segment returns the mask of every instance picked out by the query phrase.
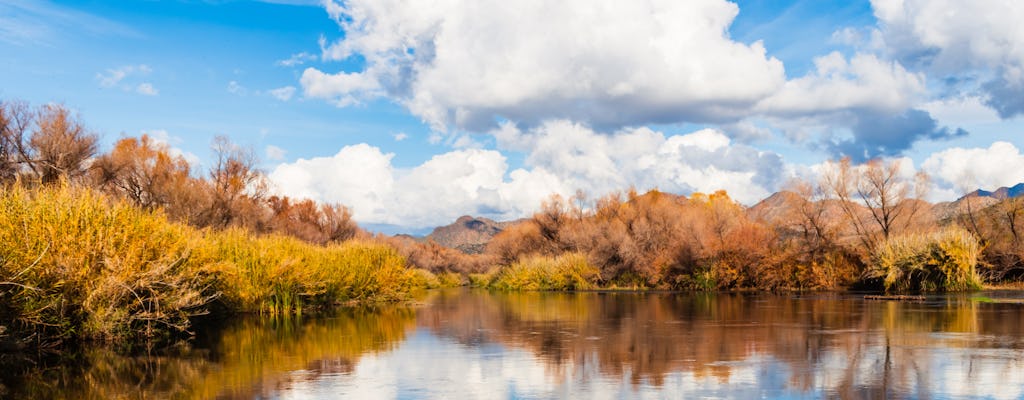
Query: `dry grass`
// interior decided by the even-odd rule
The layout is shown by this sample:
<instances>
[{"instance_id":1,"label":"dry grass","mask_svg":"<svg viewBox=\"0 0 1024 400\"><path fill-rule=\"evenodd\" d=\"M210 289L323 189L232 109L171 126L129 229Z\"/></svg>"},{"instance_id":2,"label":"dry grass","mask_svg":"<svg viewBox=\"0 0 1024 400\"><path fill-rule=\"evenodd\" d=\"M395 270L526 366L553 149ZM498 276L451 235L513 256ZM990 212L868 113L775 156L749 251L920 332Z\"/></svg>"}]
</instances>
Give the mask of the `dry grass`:
<instances>
[{"instance_id":1,"label":"dry grass","mask_svg":"<svg viewBox=\"0 0 1024 400\"><path fill-rule=\"evenodd\" d=\"M345 302L389 301L404 298L417 281L395 249L384 244L360 240L322 246L283 236L257 236L240 229L223 231L199 230L168 220L160 211L146 211L122 201L113 201L94 190L71 187L65 184L31 190L13 186L0 193L0 320L11 338L31 338L36 346L54 345L69 339L96 339L112 341L150 340L188 331L192 317L205 313L214 301L228 311L271 313L299 313L305 308L322 308Z\"/></svg>"},{"instance_id":2,"label":"dry grass","mask_svg":"<svg viewBox=\"0 0 1024 400\"><path fill-rule=\"evenodd\" d=\"M93 191L72 189L65 185L30 191L15 186L0 193L0 310L13 329L32 334L40 345L52 344L71 337L84 337L116 340L131 337L153 338L170 331L185 331L190 317L204 312L204 307L214 296L205 284L205 274L192 262L191 249L197 244L197 237L190 228L168 222L162 215L146 212L122 202L112 202Z\"/></svg>"},{"instance_id":3,"label":"dry grass","mask_svg":"<svg viewBox=\"0 0 1024 400\"><path fill-rule=\"evenodd\" d=\"M910 234L890 238L879 245L872 256L872 264L866 273L869 278L881 278L887 291L960 291L981 289L982 281L975 269L981 252L981 247L976 238L968 232L959 228L951 227L928 234Z\"/></svg>"},{"instance_id":4,"label":"dry grass","mask_svg":"<svg viewBox=\"0 0 1024 400\"><path fill-rule=\"evenodd\" d=\"M598 269L590 265L583 254L577 253L568 253L555 257L548 257L535 255L526 257L506 267L501 268L489 281L488 286L500 290L583 290L595 288L599 273Z\"/></svg>"}]
</instances>

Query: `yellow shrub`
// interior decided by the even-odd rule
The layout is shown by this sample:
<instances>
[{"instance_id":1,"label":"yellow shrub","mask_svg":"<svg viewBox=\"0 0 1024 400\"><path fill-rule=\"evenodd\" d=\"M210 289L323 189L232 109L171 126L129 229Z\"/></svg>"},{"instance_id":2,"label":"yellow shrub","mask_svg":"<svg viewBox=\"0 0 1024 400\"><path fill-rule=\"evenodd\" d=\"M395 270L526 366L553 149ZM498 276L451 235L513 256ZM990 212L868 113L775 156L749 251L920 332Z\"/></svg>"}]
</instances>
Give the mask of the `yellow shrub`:
<instances>
[{"instance_id":1,"label":"yellow shrub","mask_svg":"<svg viewBox=\"0 0 1024 400\"><path fill-rule=\"evenodd\" d=\"M557 257L539 256L540 255L529 256L499 270L489 283L491 287L502 290L584 290L594 288L599 275L599 270L588 263L585 256L579 253L567 253Z\"/></svg>"},{"instance_id":2,"label":"yellow shrub","mask_svg":"<svg viewBox=\"0 0 1024 400\"><path fill-rule=\"evenodd\" d=\"M967 231L956 227L944 229L930 234L912 234L890 238L879 245L872 257L872 263L867 273L868 278L881 278L887 290L904 291L922 290L927 291L959 291L977 289L981 288L981 280L976 271L977 262L981 249L977 239Z\"/></svg>"}]
</instances>

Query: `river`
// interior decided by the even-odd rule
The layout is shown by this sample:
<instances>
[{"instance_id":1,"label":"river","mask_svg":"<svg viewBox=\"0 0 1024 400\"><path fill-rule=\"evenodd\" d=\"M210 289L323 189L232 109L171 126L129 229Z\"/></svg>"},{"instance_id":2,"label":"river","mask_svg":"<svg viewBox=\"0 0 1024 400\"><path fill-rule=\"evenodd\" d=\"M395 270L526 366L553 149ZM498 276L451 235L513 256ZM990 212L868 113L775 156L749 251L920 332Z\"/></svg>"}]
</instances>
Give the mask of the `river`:
<instances>
[{"instance_id":1,"label":"river","mask_svg":"<svg viewBox=\"0 0 1024 400\"><path fill-rule=\"evenodd\" d=\"M925 302L869 301L861 295L840 293L791 294L735 293L497 293L464 289L426 292L413 304L337 310L333 315L301 318L239 318L202 331L190 345L131 355L94 347L7 367L0 376L0 399L52 398L299 399L328 398L376 399L446 398L450 399L555 398L609 399L633 398L1024 398L1024 305L999 302L1001 298L1024 298L1024 293L1009 291L929 297Z\"/></svg>"}]
</instances>

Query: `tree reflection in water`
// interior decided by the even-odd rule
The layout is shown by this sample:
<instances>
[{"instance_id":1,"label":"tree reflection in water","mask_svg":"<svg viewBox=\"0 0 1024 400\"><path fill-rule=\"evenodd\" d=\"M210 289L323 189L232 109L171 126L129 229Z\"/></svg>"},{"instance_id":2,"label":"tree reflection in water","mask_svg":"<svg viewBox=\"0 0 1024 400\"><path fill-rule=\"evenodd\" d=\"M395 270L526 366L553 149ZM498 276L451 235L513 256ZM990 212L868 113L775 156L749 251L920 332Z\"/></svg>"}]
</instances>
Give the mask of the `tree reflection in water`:
<instances>
[{"instance_id":1,"label":"tree reflection in water","mask_svg":"<svg viewBox=\"0 0 1024 400\"><path fill-rule=\"evenodd\" d=\"M609 398L641 396L792 397L888 398L895 397L971 397L1022 398L1024 391L1024 305L979 303L966 297L938 297L923 303L871 302L849 294L776 295L764 294L556 293L496 293L458 290L432 292L417 305L342 310L330 318L237 321L189 348L177 349L170 354L127 357L102 349L92 349L56 363L5 371L1 398L263 398L286 397L417 398L570 397Z\"/></svg>"}]
</instances>

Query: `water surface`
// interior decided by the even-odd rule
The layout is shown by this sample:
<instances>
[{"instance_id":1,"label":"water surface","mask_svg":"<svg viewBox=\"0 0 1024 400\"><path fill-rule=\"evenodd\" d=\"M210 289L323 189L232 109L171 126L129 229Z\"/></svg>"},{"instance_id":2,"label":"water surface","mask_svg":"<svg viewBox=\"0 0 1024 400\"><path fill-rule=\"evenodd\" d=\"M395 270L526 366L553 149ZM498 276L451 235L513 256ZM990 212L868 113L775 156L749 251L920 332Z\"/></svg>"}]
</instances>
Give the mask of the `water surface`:
<instances>
[{"instance_id":1,"label":"water surface","mask_svg":"<svg viewBox=\"0 0 1024 400\"><path fill-rule=\"evenodd\" d=\"M198 339L191 346L129 357L97 348L32 365L4 370L0 398L259 398L282 399L337 398L370 399L405 398L610 398L1024 398L1024 305L980 302L977 295L934 296L921 303L866 301L854 294L773 295L767 294L552 293L493 293L477 290L430 291L414 305L341 310L329 317L297 319L240 319ZM989 297L1024 297L1020 291L980 294Z\"/></svg>"}]
</instances>

